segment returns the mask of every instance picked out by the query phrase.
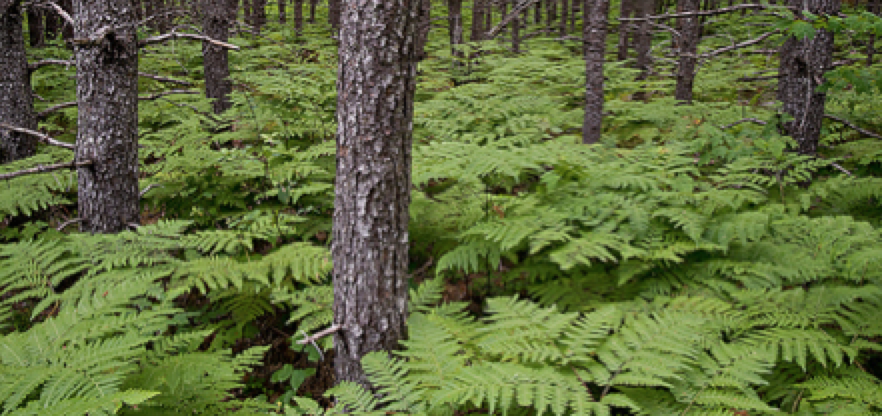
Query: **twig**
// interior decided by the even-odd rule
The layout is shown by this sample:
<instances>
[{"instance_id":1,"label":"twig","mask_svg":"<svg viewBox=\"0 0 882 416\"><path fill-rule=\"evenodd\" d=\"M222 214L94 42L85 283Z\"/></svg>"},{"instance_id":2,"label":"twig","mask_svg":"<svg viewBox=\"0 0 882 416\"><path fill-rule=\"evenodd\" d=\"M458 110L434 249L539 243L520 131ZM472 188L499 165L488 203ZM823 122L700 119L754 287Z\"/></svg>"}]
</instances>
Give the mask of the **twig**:
<instances>
[{"instance_id":1,"label":"twig","mask_svg":"<svg viewBox=\"0 0 882 416\"><path fill-rule=\"evenodd\" d=\"M8 124L0 122L0 127L5 129L14 131L32 136L38 138L41 142L45 144L52 145L64 148L71 150L75 150L75 145L73 144L62 142L40 132L28 129L12 126Z\"/></svg>"},{"instance_id":2,"label":"twig","mask_svg":"<svg viewBox=\"0 0 882 416\"><path fill-rule=\"evenodd\" d=\"M773 30L775 31L768 32L756 38L726 47L715 50L707 53L701 54L701 58L710 58L720 54L741 48L759 43L773 35L777 34L781 31L777 30Z\"/></svg>"},{"instance_id":3,"label":"twig","mask_svg":"<svg viewBox=\"0 0 882 416\"><path fill-rule=\"evenodd\" d=\"M61 231L66 227L74 223L78 223L84 220L80 218L76 218L74 219L68 220L61 224L56 228L57 231Z\"/></svg>"},{"instance_id":4,"label":"twig","mask_svg":"<svg viewBox=\"0 0 882 416\"><path fill-rule=\"evenodd\" d=\"M301 340L295 341L299 344L304 345L308 343L314 343L318 340L326 336L334 333L342 329L342 325L334 324L329 327L310 336L305 334L305 338Z\"/></svg>"},{"instance_id":5,"label":"twig","mask_svg":"<svg viewBox=\"0 0 882 416\"><path fill-rule=\"evenodd\" d=\"M172 32L152 37L141 40L137 43L139 47L143 47L149 45L163 42L170 39L183 38L205 41L224 48L236 50L240 50L239 46L217 40L204 35L185 33Z\"/></svg>"},{"instance_id":6,"label":"twig","mask_svg":"<svg viewBox=\"0 0 882 416\"><path fill-rule=\"evenodd\" d=\"M161 185L157 184L149 184L144 190L140 191L139 196L139 198L143 198L145 194L146 194L152 189L159 187L161 187Z\"/></svg>"},{"instance_id":7,"label":"twig","mask_svg":"<svg viewBox=\"0 0 882 416\"><path fill-rule=\"evenodd\" d=\"M32 174L44 173L62 169L71 169L83 166L88 166L94 163L91 161L85 161L81 162L67 162L43 166L42 165L32 168L4 174L0 174L0 180L8 180L17 177Z\"/></svg>"},{"instance_id":8,"label":"twig","mask_svg":"<svg viewBox=\"0 0 882 416\"><path fill-rule=\"evenodd\" d=\"M765 121L754 118L744 118L733 123L718 127L721 129L727 129L746 122L749 122L761 125L765 125L769 124Z\"/></svg>"},{"instance_id":9,"label":"twig","mask_svg":"<svg viewBox=\"0 0 882 416\"><path fill-rule=\"evenodd\" d=\"M882 139L882 135L877 134L865 129L861 128L849 121L840 117L828 114L824 114L824 117L841 123L855 130L864 135L878 139Z\"/></svg>"},{"instance_id":10,"label":"twig","mask_svg":"<svg viewBox=\"0 0 882 416\"><path fill-rule=\"evenodd\" d=\"M194 85L191 82L187 81L168 78L153 74L138 71L138 76L148 78L161 82L171 83L186 86L190 86Z\"/></svg>"},{"instance_id":11,"label":"twig","mask_svg":"<svg viewBox=\"0 0 882 416\"><path fill-rule=\"evenodd\" d=\"M32 63L28 65L28 69L32 72L43 67L51 65L63 65L69 67L75 64L75 61L71 60L47 59Z\"/></svg>"}]
</instances>

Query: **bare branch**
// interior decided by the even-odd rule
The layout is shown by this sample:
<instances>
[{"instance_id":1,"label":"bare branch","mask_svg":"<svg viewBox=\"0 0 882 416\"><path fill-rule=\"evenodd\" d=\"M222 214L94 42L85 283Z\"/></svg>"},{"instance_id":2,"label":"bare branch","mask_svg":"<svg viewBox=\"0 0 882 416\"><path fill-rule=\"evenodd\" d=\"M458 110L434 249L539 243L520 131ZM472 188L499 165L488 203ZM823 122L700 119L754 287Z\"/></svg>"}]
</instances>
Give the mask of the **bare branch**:
<instances>
[{"instance_id":1,"label":"bare branch","mask_svg":"<svg viewBox=\"0 0 882 416\"><path fill-rule=\"evenodd\" d=\"M66 162L50 165L42 166L42 165L32 168L4 174L0 174L0 180L8 180L17 177L32 174L44 173L62 169L73 169L82 166L88 166L93 164L92 160L82 162Z\"/></svg>"},{"instance_id":2,"label":"bare branch","mask_svg":"<svg viewBox=\"0 0 882 416\"><path fill-rule=\"evenodd\" d=\"M824 117L841 123L853 129L866 136L872 137L878 139L882 139L882 135L877 134L868 130L861 128L849 121L840 117L828 114L824 114Z\"/></svg>"},{"instance_id":3,"label":"bare branch","mask_svg":"<svg viewBox=\"0 0 882 416\"><path fill-rule=\"evenodd\" d=\"M769 124L765 121L754 118L744 118L733 123L718 127L721 129L727 129L746 122L749 122L761 125L765 125Z\"/></svg>"},{"instance_id":4,"label":"bare branch","mask_svg":"<svg viewBox=\"0 0 882 416\"><path fill-rule=\"evenodd\" d=\"M184 38L205 41L224 48L236 50L241 50L238 46L228 43L213 39L204 35L185 33L172 32L144 39L138 42L138 47L143 47L152 44L160 43L171 39Z\"/></svg>"},{"instance_id":5,"label":"bare branch","mask_svg":"<svg viewBox=\"0 0 882 416\"><path fill-rule=\"evenodd\" d=\"M160 82L171 83L186 86L190 86L194 85L191 82L187 81L168 78L153 74L138 71L138 76L153 79Z\"/></svg>"},{"instance_id":6,"label":"bare branch","mask_svg":"<svg viewBox=\"0 0 882 416\"><path fill-rule=\"evenodd\" d=\"M491 40L497 36L505 26L509 24L513 20L521 13L539 0L524 0L517 4L513 7L511 12L504 16L498 25L493 28L482 36L482 40Z\"/></svg>"},{"instance_id":7,"label":"bare branch","mask_svg":"<svg viewBox=\"0 0 882 416\"><path fill-rule=\"evenodd\" d=\"M780 33L779 29L774 31L768 32L756 38L726 47L715 50L707 53L701 54L701 58L710 58L720 54L741 48L757 44L774 35Z\"/></svg>"},{"instance_id":8,"label":"bare branch","mask_svg":"<svg viewBox=\"0 0 882 416\"><path fill-rule=\"evenodd\" d=\"M57 231L61 231L68 226L74 223L78 223L83 221L83 219L81 218L77 218L69 220L61 224L56 228Z\"/></svg>"},{"instance_id":9,"label":"bare branch","mask_svg":"<svg viewBox=\"0 0 882 416\"><path fill-rule=\"evenodd\" d=\"M37 138L41 142L45 144L56 146L64 148L71 150L75 150L75 145L57 140L49 136L44 134L37 131L32 130L14 126L4 123L0 122L0 128L4 128L8 130L14 131L32 136Z\"/></svg>"},{"instance_id":10,"label":"bare branch","mask_svg":"<svg viewBox=\"0 0 882 416\"><path fill-rule=\"evenodd\" d=\"M143 198L149 191L155 188L161 187L161 185L157 184L149 184L144 190L140 191L139 196L139 198Z\"/></svg>"},{"instance_id":11,"label":"bare branch","mask_svg":"<svg viewBox=\"0 0 882 416\"><path fill-rule=\"evenodd\" d=\"M51 65L63 65L69 67L72 65L75 65L75 61L71 60L47 59L46 60L42 60L28 65L28 69L32 72L43 67Z\"/></svg>"},{"instance_id":12,"label":"bare branch","mask_svg":"<svg viewBox=\"0 0 882 416\"><path fill-rule=\"evenodd\" d=\"M326 329L316 333L314 335L308 336L301 340L295 341L299 344L304 345L309 343L313 343L318 340L326 336L334 333L342 329L341 325L334 324Z\"/></svg>"},{"instance_id":13,"label":"bare branch","mask_svg":"<svg viewBox=\"0 0 882 416\"><path fill-rule=\"evenodd\" d=\"M52 113L65 108L74 107L78 104L74 101L72 102L68 102L57 104L46 109L37 114L36 116L38 120L42 120Z\"/></svg>"},{"instance_id":14,"label":"bare branch","mask_svg":"<svg viewBox=\"0 0 882 416\"><path fill-rule=\"evenodd\" d=\"M620 18L617 20L625 21L661 20L675 18L683 18L701 16L710 16L729 13L741 10L760 9L780 8L783 6L772 6L760 4L743 4L719 9L690 12L666 14L649 16L641 18Z\"/></svg>"}]
</instances>

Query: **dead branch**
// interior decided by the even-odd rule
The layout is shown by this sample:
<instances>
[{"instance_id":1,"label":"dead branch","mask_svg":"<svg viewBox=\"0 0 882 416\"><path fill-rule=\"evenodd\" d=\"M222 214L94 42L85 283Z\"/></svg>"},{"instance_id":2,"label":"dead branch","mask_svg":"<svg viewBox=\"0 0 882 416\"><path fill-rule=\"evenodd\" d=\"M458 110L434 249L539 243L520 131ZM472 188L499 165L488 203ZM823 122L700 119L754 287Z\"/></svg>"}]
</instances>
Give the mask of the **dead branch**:
<instances>
[{"instance_id":1,"label":"dead branch","mask_svg":"<svg viewBox=\"0 0 882 416\"><path fill-rule=\"evenodd\" d=\"M853 129L866 136L878 139L882 139L882 135L877 134L868 130L862 128L845 119L832 115L828 114L824 114L824 118L830 119L841 123Z\"/></svg>"},{"instance_id":2,"label":"dead branch","mask_svg":"<svg viewBox=\"0 0 882 416\"><path fill-rule=\"evenodd\" d=\"M526 9L538 1L539 0L524 0L519 4L515 5L507 15L503 17L500 23L482 36L482 40L491 40L497 36L506 25L507 25Z\"/></svg>"},{"instance_id":3,"label":"dead branch","mask_svg":"<svg viewBox=\"0 0 882 416\"><path fill-rule=\"evenodd\" d=\"M190 86L194 85L191 82L187 81L168 78L153 74L138 71L138 75L141 77L149 78L160 82L171 83L186 86Z\"/></svg>"},{"instance_id":4,"label":"dead branch","mask_svg":"<svg viewBox=\"0 0 882 416\"><path fill-rule=\"evenodd\" d=\"M36 138L42 143L64 148L71 150L75 150L75 145L57 140L40 132L15 126L0 122L0 128L4 128L8 130L19 132Z\"/></svg>"},{"instance_id":5,"label":"dead branch","mask_svg":"<svg viewBox=\"0 0 882 416\"><path fill-rule=\"evenodd\" d=\"M29 64L28 69L32 72L43 67L51 65L63 65L69 67L72 65L75 65L75 61L71 60L47 59L43 60Z\"/></svg>"},{"instance_id":6,"label":"dead branch","mask_svg":"<svg viewBox=\"0 0 882 416\"><path fill-rule=\"evenodd\" d=\"M186 33L172 32L144 39L138 42L138 47L143 47L149 45L163 42L168 40L180 38L199 40L207 42L225 48L235 50L241 50L238 46L225 42L219 41L204 35Z\"/></svg>"},{"instance_id":7,"label":"dead branch","mask_svg":"<svg viewBox=\"0 0 882 416\"><path fill-rule=\"evenodd\" d=\"M765 121L754 118L744 118L733 123L718 127L721 129L727 129L746 122L749 122L761 125L765 125L769 124Z\"/></svg>"},{"instance_id":8,"label":"dead branch","mask_svg":"<svg viewBox=\"0 0 882 416\"><path fill-rule=\"evenodd\" d=\"M94 163L91 161L75 162L66 162L44 166L40 165L36 167L4 174L0 174L0 180L8 180L17 177L32 174L44 173L62 169L72 169L83 166L88 166Z\"/></svg>"},{"instance_id":9,"label":"dead branch","mask_svg":"<svg viewBox=\"0 0 882 416\"><path fill-rule=\"evenodd\" d=\"M742 10L746 10L753 9L757 10L775 8L779 8L783 6L774 6L759 4L743 4L724 8L711 10L677 13L658 15L649 16L641 18L619 18L620 21L633 21L656 20L661 20L675 18L683 18L703 16L710 16L724 14Z\"/></svg>"},{"instance_id":10,"label":"dead branch","mask_svg":"<svg viewBox=\"0 0 882 416\"><path fill-rule=\"evenodd\" d=\"M715 50L707 53L701 54L701 58L710 58L720 54L724 53L741 48L757 44L774 35L780 33L779 29L769 32L765 33L756 38L726 47Z\"/></svg>"}]
</instances>

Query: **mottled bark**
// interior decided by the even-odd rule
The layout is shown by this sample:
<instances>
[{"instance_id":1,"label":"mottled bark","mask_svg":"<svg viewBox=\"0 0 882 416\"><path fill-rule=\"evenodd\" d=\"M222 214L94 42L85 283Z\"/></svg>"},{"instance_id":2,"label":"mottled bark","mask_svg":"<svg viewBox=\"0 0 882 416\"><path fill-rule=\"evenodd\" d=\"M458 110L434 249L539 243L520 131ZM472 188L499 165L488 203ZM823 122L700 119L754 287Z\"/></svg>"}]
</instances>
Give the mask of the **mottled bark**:
<instances>
[{"instance_id":1,"label":"mottled bark","mask_svg":"<svg viewBox=\"0 0 882 416\"><path fill-rule=\"evenodd\" d=\"M484 12L486 0L473 0L472 19L470 41L478 41L483 39L483 35L485 31L484 24Z\"/></svg>"},{"instance_id":2,"label":"mottled bark","mask_svg":"<svg viewBox=\"0 0 882 416\"><path fill-rule=\"evenodd\" d=\"M84 232L113 233L125 230L129 224L139 224L138 167L138 115L137 111L138 79L137 73L138 53L135 25L135 15L131 0L74 0L75 38L95 40L75 47L77 74L78 128L76 161L92 161L93 165L78 168L78 215L82 220L80 228ZM99 36L108 28L113 28L104 36Z\"/></svg>"},{"instance_id":3,"label":"mottled bark","mask_svg":"<svg viewBox=\"0 0 882 416\"><path fill-rule=\"evenodd\" d=\"M203 42L202 48L205 79L206 97L212 100L213 111L218 114L222 113L231 107L230 95L232 91L232 83L230 75L227 49L208 42ZM236 0L200 0L203 18L203 31L205 35L213 39L226 42L230 34L230 28L236 12Z\"/></svg>"},{"instance_id":4,"label":"mottled bark","mask_svg":"<svg viewBox=\"0 0 882 416\"><path fill-rule=\"evenodd\" d=\"M408 273L408 229L411 180L411 147L416 67L415 54L415 34L418 7L413 7L412 0L348 0L343 10L340 35L337 116L337 165L333 223L334 319L344 329L335 334L334 344L336 352L334 367L337 382L348 381L369 384L359 362L370 351L397 349L399 340L406 337Z\"/></svg>"},{"instance_id":5,"label":"mottled bark","mask_svg":"<svg viewBox=\"0 0 882 416\"><path fill-rule=\"evenodd\" d=\"M0 121L14 126L35 130L37 123L33 107L33 96L30 86L27 60L23 35L21 5L20 0L0 0L0 69ZM0 164L34 156L36 148L36 142L32 137L0 128Z\"/></svg>"},{"instance_id":6,"label":"mottled bark","mask_svg":"<svg viewBox=\"0 0 882 416\"><path fill-rule=\"evenodd\" d=\"M32 5L27 7L27 19L28 25L29 43L31 47L41 47L45 44L44 39L43 10L37 6Z\"/></svg>"},{"instance_id":7,"label":"mottled bark","mask_svg":"<svg viewBox=\"0 0 882 416\"><path fill-rule=\"evenodd\" d=\"M693 87L696 68L697 56L697 48L700 40L699 31L699 19L695 17L686 17L678 19L680 22L680 31L681 35L678 49L679 57L679 61L677 71L677 82L675 90L675 98L680 101L687 103L691 103L693 98ZM685 13L698 11L700 0L680 0L678 3L681 12Z\"/></svg>"},{"instance_id":8,"label":"mottled bark","mask_svg":"<svg viewBox=\"0 0 882 416\"><path fill-rule=\"evenodd\" d=\"M586 12L583 31L584 56L586 64L586 79L585 112L582 132L584 144L596 143L600 140L602 129L602 116L604 100L604 76L603 71L605 60L607 25L609 10L609 0L583 0Z\"/></svg>"},{"instance_id":9,"label":"mottled bark","mask_svg":"<svg viewBox=\"0 0 882 416\"><path fill-rule=\"evenodd\" d=\"M832 68L832 60L834 36L832 32L825 30L818 30L812 39L789 37L781 47L780 58L778 91L777 98L783 103L782 110L794 118L782 125L784 134L791 136L798 144L798 153L811 155L816 154L819 140L824 111L826 95L816 90L823 81L824 73ZM821 16L839 13L841 6L840 0L788 0L789 6Z\"/></svg>"}]
</instances>

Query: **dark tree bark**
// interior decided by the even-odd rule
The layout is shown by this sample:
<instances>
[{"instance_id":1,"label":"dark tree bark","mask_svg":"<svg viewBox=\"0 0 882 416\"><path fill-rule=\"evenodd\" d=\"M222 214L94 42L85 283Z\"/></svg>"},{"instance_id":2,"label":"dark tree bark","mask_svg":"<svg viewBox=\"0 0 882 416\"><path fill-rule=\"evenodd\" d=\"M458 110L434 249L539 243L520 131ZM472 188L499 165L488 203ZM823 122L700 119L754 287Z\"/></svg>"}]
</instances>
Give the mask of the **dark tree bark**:
<instances>
[{"instance_id":1,"label":"dark tree bark","mask_svg":"<svg viewBox=\"0 0 882 416\"><path fill-rule=\"evenodd\" d=\"M571 4L570 21L570 29L571 33L576 31L577 21L580 13L583 8L581 6L581 2L578 0L572 0Z\"/></svg>"},{"instance_id":2,"label":"dark tree bark","mask_svg":"<svg viewBox=\"0 0 882 416\"><path fill-rule=\"evenodd\" d=\"M462 0L447 0L448 12L448 27L453 67L458 68L461 64L462 53L459 46L463 44L462 6Z\"/></svg>"},{"instance_id":3,"label":"dark tree bark","mask_svg":"<svg viewBox=\"0 0 882 416\"><path fill-rule=\"evenodd\" d=\"M0 0L0 69L0 122L36 131L37 123L33 107L33 97L30 85L28 67L22 28L21 0ZM0 128L0 164L34 156L36 148L36 142L32 137Z\"/></svg>"},{"instance_id":4,"label":"dark tree bark","mask_svg":"<svg viewBox=\"0 0 882 416\"><path fill-rule=\"evenodd\" d=\"M537 1L535 4L534 9L534 18L533 23L537 25L541 24L542 19L541 21L542 14L541 16L542 5L541 1Z\"/></svg>"},{"instance_id":5,"label":"dark tree bark","mask_svg":"<svg viewBox=\"0 0 882 416\"><path fill-rule=\"evenodd\" d=\"M470 41L478 41L482 39L484 30L484 4L486 0L473 0L472 13L472 19Z\"/></svg>"},{"instance_id":6,"label":"dark tree bark","mask_svg":"<svg viewBox=\"0 0 882 416\"><path fill-rule=\"evenodd\" d=\"M266 11L267 0L252 0L252 18L254 22L255 30L259 33L267 22L267 18Z\"/></svg>"},{"instance_id":7,"label":"dark tree bark","mask_svg":"<svg viewBox=\"0 0 882 416\"><path fill-rule=\"evenodd\" d=\"M303 30L303 0L294 0L294 12L295 30L298 35L302 34Z\"/></svg>"},{"instance_id":8,"label":"dark tree bark","mask_svg":"<svg viewBox=\"0 0 882 416\"><path fill-rule=\"evenodd\" d=\"M638 77L638 81L647 78L650 67L651 61L650 49L651 50L652 33L649 26L648 21L641 21L636 26L634 40L634 48L637 55L636 62L636 68L642 71ZM640 18L644 18L650 15L655 8L655 0L635 0L635 17Z\"/></svg>"},{"instance_id":9,"label":"dark tree bark","mask_svg":"<svg viewBox=\"0 0 882 416\"><path fill-rule=\"evenodd\" d=\"M566 36L567 31L567 27L569 16L570 7L567 0L560 0L561 4L561 19L559 23L559 34L561 37ZM578 0L572 0L575 1L580 1Z\"/></svg>"},{"instance_id":10,"label":"dark tree bark","mask_svg":"<svg viewBox=\"0 0 882 416\"><path fill-rule=\"evenodd\" d=\"M28 32L29 36L29 43L31 47L43 47L45 44L44 39L43 10L37 6L32 5L27 7Z\"/></svg>"},{"instance_id":11,"label":"dark tree bark","mask_svg":"<svg viewBox=\"0 0 882 416\"><path fill-rule=\"evenodd\" d=\"M493 26L493 9L492 0L483 0L484 8L484 21L482 39L490 29L491 30Z\"/></svg>"},{"instance_id":12,"label":"dark tree bark","mask_svg":"<svg viewBox=\"0 0 882 416\"><path fill-rule=\"evenodd\" d=\"M62 36L63 40L67 41L72 39L74 31L70 23L62 19ZM70 15L73 9L72 0L59 0L58 3L60 7L64 10Z\"/></svg>"},{"instance_id":13,"label":"dark tree bark","mask_svg":"<svg viewBox=\"0 0 882 416\"><path fill-rule=\"evenodd\" d=\"M342 0L328 0L329 14L329 22L331 26L335 31L339 31L341 23L342 4Z\"/></svg>"},{"instance_id":14,"label":"dark tree bark","mask_svg":"<svg viewBox=\"0 0 882 416\"><path fill-rule=\"evenodd\" d=\"M316 11L318 0L310 0L310 4L309 17L308 23L315 23L316 17Z\"/></svg>"},{"instance_id":15,"label":"dark tree bark","mask_svg":"<svg viewBox=\"0 0 882 416\"><path fill-rule=\"evenodd\" d=\"M693 98L693 88L697 59L696 55L700 38L699 33L699 19L695 17L679 18L681 38L678 50L679 56L679 62L677 72L677 82L675 92L675 96L677 100L687 103L691 103ZM699 11L699 0L680 0L678 4L681 4L680 11L684 13Z\"/></svg>"},{"instance_id":16,"label":"dark tree bark","mask_svg":"<svg viewBox=\"0 0 882 416\"><path fill-rule=\"evenodd\" d=\"M279 20L280 24L285 24L287 20L286 11L286 2L289 0L278 0L277 4L279 16Z\"/></svg>"},{"instance_id":17,"label":"dark tree bark","mask_svg":"<svg viewBox=\"0 0 882 416\"><path fill-rule=\"evenodd\" d=\"M832 68L832 61L834 37L832 32L819 29L812 39L789 37L782 46L780 53L779 82L777 98L783 103L782 110L794 119L783 124L783 133L793 137L798 144L798 150L800 154L814 155L817 151L824 111L826 95L816 90L823 81L823 74ZM789 0L787 4L792 7L821 16L839 13L841 6L840 0Z\"/></svg>"},{"instance_id":18,"label":"dark tree bark","mask_svg":"<svg viewBox=\"0 0 882 416\"><path fill-rule=\"evenodd\" d=\"M520 53L521 51L520 47L521 43L521 37L520 33L522 17L522 14L520 14L511 21L512 35L512 53Z\"/></svg>"},{"instance_id":19,"label":"dark tree bark","mask_svg":"<svg viewBox=\"0 0 882 416\"><path fill-rule=\"evenodd\" d=\"M45 15L45 41L53 41L57 39L62 23L61 17L59 15L54 9L48 9L44 11Z\"/></svg>"},{"instance_id":20,"label":"dark tree bark","mask_svg":"<svg viewBox=\"0 0 882 416\"><path fill-rule=\"evenodd\" d=\"M79 224L82 232L113 233L125 230L129 224L139 224L138 165L138 100L138 51L135 27L136 22L131 0L73 0L76 39L95 39L75 47L77 75L78 129L76 155L77 162L92 161L92 165L78 168L78 215L83 221Z\"/></svg>"},{"instance_id":21,"label":"dark tree bark","mask_svg":"<svg viewBox=\"0 0 882 416\"><path fill-rule=\"evenodd\" d=\"M582 132L584 144L597 143L601 137L602 127L602 115L604 100L604 78L603 69L605 61L607 25L609 10L609 0L583 0L586 13L583 28L584 55L586 64L586 79L585 112Z\"/></svg>"},{"instance_id":22,"label":"dark tree bark","mask_svg":"<svg viewBox=\"0 0 882 416\"><path fill-rule=\"evenodd\" d=\"M419 7L416 37L416 59L419 61L426 59L427 55L425 48L431 28L431 0L419 0Z\"/></svg>"},{"instance_id":23,"label":"dark tree bark","mask_svg":"<svg viewBox=\"0 0 882 416\"><path fill-rule=\"evenodd\" d=\"M204 41L202 46L206 91L206 97L212 100L213 111L217 114L224 112L232 106L230 95L232 91L232 83L230 75L227 49ZM235 17L237 0L200 0L203 18L203 31L206 36L224 42L228 40L232 21Z\"/></svg>"},{"instance_id":24,"label":"dark tree bark","mask_svg":"<svg viewBox=\"0 0 882 416\"><path fill-rule=\"evenodd\" d=\"M869 35L866 46L866 66L872 66L873 64L875 52L876 52L875 45L877 38L875 33ZM867 6L867 10L872 13L878 16L882 13L882 0L869 0Z\"/></svg>"},{"instance_id":25,"label":"dark tree bark","mask_svg":"<svg viewBox=\"0 0 882 416\"><path fill-rule=\"evenodd\" d=\"M349 0L343 11L340 35L337 120L337 166L333 225L334 319L343 329L334 334L336 382L349 381L368 385L360 360L367 352L398 349L398 341L406 337L408 273L408 230L411 178L412 125L416 67L415 50L416 9L410 0Z\"/></svg>"},{"instance_id":26,"label":"dark tree bark","mask_svg":"<svg viewBox=\"0 0 882 416\"><path fill-rule=\"evenodd\" d=\"M630 47L630 37L633 25L631 22L623 21L619 23L619 34L617 48L617 59L621 61L628 59L628 51ZM633 17L634 11L633 4L634 0L621 0L620 7L620 17L625 18Z\"/></svg>"},{"instance_id":27,"label":"dark tree bark","mask_svg":"<svg viewBox=\"0 0 882 416\"><path fill-rule=\"evenodd\" d=\"M255 26L255 23L253 15L253 9L252 5L255 0L242 0L242 5L244 20L248 25Z\"/></svg>"}]
</instances>

